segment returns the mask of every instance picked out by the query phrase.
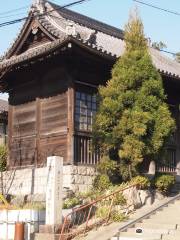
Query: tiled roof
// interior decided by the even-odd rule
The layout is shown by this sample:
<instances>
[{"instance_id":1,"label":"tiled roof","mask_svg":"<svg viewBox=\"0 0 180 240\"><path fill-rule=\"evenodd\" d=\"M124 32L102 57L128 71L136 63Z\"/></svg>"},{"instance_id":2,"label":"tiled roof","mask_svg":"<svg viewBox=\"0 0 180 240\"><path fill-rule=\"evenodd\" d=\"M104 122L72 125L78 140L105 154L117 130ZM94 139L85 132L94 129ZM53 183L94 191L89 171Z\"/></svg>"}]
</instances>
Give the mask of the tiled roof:
<instances>
[{"instance_id":1,"label":"tiled roof","mask_svg":"<svg viewBox=\"0 0 180 240\"><path fill-rule=\"evenodd\" d=\"M125 44L123 40L123 31L85 16L81 14L74 12L68 9L61 8L61 7L50 2L46 2L45 7L46 11L50 14L37 16L39 12L42 10L42 6L37 5L33 6L30 16L32 14L36 15L40 24L50 33L56 38L59 39L51 43L44 44L39 47L30 50L20 55L13 57L9 59L4 59L0 64L0 69L9 66L25 61L29 58L30 59L38 55L44 54L47 51L52 51L61 45L62 42L70 36L78 42L93 49L101 54L114 57L114 56L118 57L122 55L124 51ZM154 64L159 71L165 74L178 78L180 78L180 64L162 54L160 51L150 48L150 52Z\"/></svg>"},{"instance_id":2,"label":"tiled roof","mask_svg":"<svg viewBox=\"0 0 180 240\"><path fill-rule=\"evenodd\" d=\"M27 51L19 55L11 57L11 58L3 60L0 64L0 70L7 68L11 66L17 66L17 68L18 68L20 64L26 65L27 60L28 62L32 60L32 62L34 62L34 58L42 60L44 55L47 56L52 53L53 53L53 55L66 45L68 48L68 43L74 43L80 46L82 46L90 51L93 51L99 55L101 55L104 57L108 57L111 59L116 59L117 57L115 54L114 57L111 53L105 52L100 49L95 45L91 45L85 41L79 40L76 39L71 36L67 36L65 37L60 39L54 40L56 41L46 43L35 48L30 49Z\"/></svg>"},{"instance_id":3,"label":"tiled roof","mask_svg":"<svg viewBox=\"0 0 180 240\"><path fill-rule=\"evenodd\" d=\"M105 34L113 36L119 38L123 39L123 31L115 27L111 26L107 24L96 20L86 16L70 10L65 8L58 8L61 6L49 2L49 4L53 7L51 8L57 9L56 11L58 12L60 16L61 16L65 19L67 19L75 23L77 23L81 25L82 26L88 27L89 29L93 29L97 31L105 33ZM53 16L54 12L53 11L51 15Z\"/></svg>"},{"instance_id":4,"label":"tiled roof","mask_svg":"<svg viewBox=\"0 0 180 240\"><path fill-rule=\"evenodd\" d=\"M176 62L175 60L171 59L163 54L159 51L155 49L151 48L150 47L150 51L152 58L153 62L156 67L160 72L173 77L180 78L180 63Z\"/></svg>"}]
</instances>

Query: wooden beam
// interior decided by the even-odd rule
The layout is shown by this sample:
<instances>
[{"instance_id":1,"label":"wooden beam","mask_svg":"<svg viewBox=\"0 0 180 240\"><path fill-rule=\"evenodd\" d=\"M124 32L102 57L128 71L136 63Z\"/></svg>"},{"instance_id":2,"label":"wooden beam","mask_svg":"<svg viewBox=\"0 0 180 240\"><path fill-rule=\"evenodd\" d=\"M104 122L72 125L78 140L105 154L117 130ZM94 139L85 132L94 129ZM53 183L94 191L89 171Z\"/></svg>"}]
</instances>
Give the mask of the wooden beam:
<instances>
[{"instance_id":1,"label":"wooden beam","mask_svg":"<svg viewBox=\"0 0 180 240\"><path fill-rule=\"evenodd\" d=\"M13 122L13 106L11 105L9 105L8 114L8 146L9 154L10 152L12 140ZM9 158L7 158L7 166L8 170L10 166L11 168L13 164L11 161L12 161L11 158L11 153L9 156Z\"/></svg>"},{"instance_id":2,"label":"wooden beam","mask_svg":"<svg viewBox=\"0 0 180 240\"><path fill-rule=\"evenodd\" d=\"M68 125L67 144L67 162L72 164L74 161L74 128L74 97L75 93L74 88L72 83L71 83L68 88L67 94L68 100Z\"/></svg>"},{"instance_id":3,"label":"wooden beam","mask_svg":"<svg viewBox=\"0 0 180 240\"><path fill-rule=\"evenodd\" d=\"M41 163L41 156L40 141L40 136L41 120L41 102L40 98L36 98L36 150L35 159L35 163L34 163L36 167Z\"/></svg>"}]
</instances>

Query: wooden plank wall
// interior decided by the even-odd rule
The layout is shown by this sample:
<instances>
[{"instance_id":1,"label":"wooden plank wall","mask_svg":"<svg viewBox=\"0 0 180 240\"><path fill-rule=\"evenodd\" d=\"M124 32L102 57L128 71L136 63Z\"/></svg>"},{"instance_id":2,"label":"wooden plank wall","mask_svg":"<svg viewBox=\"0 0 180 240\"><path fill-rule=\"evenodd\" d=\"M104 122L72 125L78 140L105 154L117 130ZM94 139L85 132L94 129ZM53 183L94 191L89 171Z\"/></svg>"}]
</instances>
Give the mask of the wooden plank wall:
<instances>
[{"instance_id":1,"label":"wooden plank wall","mask_svg":"<svg viewBox=\"0 0 180 240\"><path fill-rule=\"evenodd\" d=\"M10 157L9 162L11 167L16 166L39 165L46 164L46 160L47 156L54 155L59 155L64 157L64 161L66 161L67 155L67 107L68 103L67 98L67 93L65 92L58 95L52 97L41 99L38 98L34 101L27 103L15 106L10 106L10 118L11 125L9 125L9 139Z\"/></svg>"},{"instance_id":2,"label":"wooden plank wall","mask_svg":"<svg viewBox=\"0 0 180 240\"><path fill-rule=\"evenodd\" d=\"M62 93L62 94L52 97L41 100L41 112L40 133L40 145L41 161L46 161L46 157L52 155L57 155L62 156L64 157L64 161L66 161L67 153L67 93Z\"/></svg>"}]
</instances>

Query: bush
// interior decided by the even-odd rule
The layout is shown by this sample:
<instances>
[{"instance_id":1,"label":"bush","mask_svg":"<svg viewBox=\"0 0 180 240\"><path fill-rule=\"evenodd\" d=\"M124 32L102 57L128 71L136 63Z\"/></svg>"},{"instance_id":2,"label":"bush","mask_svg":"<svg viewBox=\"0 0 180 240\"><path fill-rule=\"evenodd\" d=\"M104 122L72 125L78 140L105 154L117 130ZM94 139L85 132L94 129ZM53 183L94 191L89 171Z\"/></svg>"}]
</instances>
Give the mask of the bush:
<instances>
[{"instance_id":1,"label":"bush","mask_svg":"<svg viewBox=\"0 0 180 240\"><path fill-rule=\"evenodd\" d=\"M109 176L112 176L114 172L115 170L116 172L117 167L117 163L115 161L108 159L110 158L106 156L105 155L99 163L98 162L97 169L100 174L105 174Z\"/></svg>"},{"instance_id":2,"label":"bush","mask_svg":"<svg viewBox=\"0 0 180 240\"><path fill-rule=\"evenodd\" d=\"M175 183L175 177L173 175L167 174L163 174L161 175L160 175L156 177L155 176L154 183L155 187L162 193L166 195L168 194Z\"/></svg>"},{"instance_id":3,"label":"bush","mask_svg":"<svg viewBox=\"0 0 180 240\"><path fill-rule=\"evenodd\" d=\"M118 170L121 177L123 181L128 181L132 178L131 177L137 176L139 172L138 169L138 167L136 166L132 166L134 165L129 166L129 162L124 160L121 160L119 165L118 166ZM132 176L130 176L130 171L131 173Z\"/></svg>"},{"instance_id":4,"label":"bush","mask_svg":"<svg viewBox=\"0 0 180 240\"><path fill-rule=\"evenodd\" d=\"M114 204L115 205L121 205L121 206L126 204L126 200L123 195L122 193L119 193L115 195Z\"/></svg>"},{"instance_id":5,"label":"bush","mask_svg":"<svg viewBox=\"0 0 180 240\"><path fill-rule=\"evenodd\" d=\"M97 190L99 191L103 191L107 189L111 186L112 186L111 182L110 181L109 176L105 174L100 175L96 176L93 183L93 187Z\"/></svg>"},{"instance_id":6,"label":"bush","mask_svg":"<svg viewBox=\"0 0 180 240\"><path fill-rule=\"evenodd\" d=\"M77 205L81 204L81 201L76 197L72 197L74 198L68 198L65 200L63 205L63 209L67 209L72 208Z\"/></svg>"},{"instance_id":7,"label":"bush","mask_svg":"<svg viewBox=\"0 0 180 240\"><path fill-rule=\"evenodd\" d=\"M6 170L7 160L7 156L8 152L7 151L7 147L4 145L0 145L0 172L2 172Z\"/></svg>"},{"instance_id":8,"label":"bush","mask_svg":"<svg viewBox=\"0 0 180 240\"><path fill-rule=\"evenodd\" d=\"M121 182L121 177L119 173L119 163L118 165L117 161L111 160L110 157L106 156L103 156L97 166L97 171L98 169L99 174L104 174L109 176L110 181L112 184L116 184Z\"/></svg>"},{"instance_id":9,"label":"bush","mask_svg":"<svg viewBox=\"0 0 180 240\"><path fill-rule=\"evenodd\" d=\"M115 211L112 211L110 218L113 222L120 222L127 219L127 217L122 213L118 211L114 210Z\"/></svg>"},{"instance_id":10,"label":"bush","mask_svg":"<svg viewBox=\"0 0 180 240\"><path fill-rule=\"evenodd\" d=\"M126 219L125 215L122 213L116 210L112 210L111 214L110 215L110 220L114 222L120 222ZM96 216L99 218L104 219L108 217L109 212L109 208L106 206L102 206L98 208L96 212Z\"/></svg>"},{"instance_id":11,"label":"bush","mask_svg":"<svg viewBox=\"0 0 180 240\"><path fill-rule=\"evenodd\" d=\"M109 212L109 208L108 210L107 206L101 206L97 208L96 213L95 213L98 218L102 218L103 219L107 217Z\"/></svg>"},{"instance_id":12,"label":"bush","mask_svg":"<svg viewBox=\"0 0 180 240\"><path fill-rule=\"evenodd\" d=\"M141 190L148 189L149 188L151 184L150 185L150 181L147 177L141 176L137 176L131 179L130 184L137 184L139 189L143 189Z\"/></svg>"}]
</instances>

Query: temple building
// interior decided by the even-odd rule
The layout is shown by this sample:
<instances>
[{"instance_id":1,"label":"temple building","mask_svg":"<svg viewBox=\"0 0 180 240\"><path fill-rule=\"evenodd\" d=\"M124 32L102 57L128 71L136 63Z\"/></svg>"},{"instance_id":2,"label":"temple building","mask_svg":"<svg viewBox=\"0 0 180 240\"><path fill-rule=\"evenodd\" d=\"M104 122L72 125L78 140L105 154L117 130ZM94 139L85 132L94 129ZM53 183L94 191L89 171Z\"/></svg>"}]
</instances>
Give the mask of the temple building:
<instances>
[{"instance_id":1,"label":"temple building","mask_svg":"<svg viewBox=\"0 0 180 240\"><path fill-rule=\"evenodd\" d=\"M54 4L48 1L36 1L31 7L28 17L15 41L0 62L0 79L1 91L9 93L8 135L9 155L8 168L18 167L41 166L46 163L47 156L56 155L64 157L64 164L81 165L95 165L99 160L99 154L98 150L92 150L91 146L92 128L92 121L97 108L96 95L98 86L106 83L111 76L111 69L117 58L122 55L124 50L123 31L111 26ZM165 90L168 97L168 103L177 122L177 129L176 133L172 138L167 147L167 157L161 161L165 163L161 168L165 171L176 171L175 167L178 166L178 162L180 155L179 111L180 97L180 64L165 56L155 49L149 48L150 53L154 64L162 76Z\"/></svg>"}]
</instances>

